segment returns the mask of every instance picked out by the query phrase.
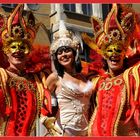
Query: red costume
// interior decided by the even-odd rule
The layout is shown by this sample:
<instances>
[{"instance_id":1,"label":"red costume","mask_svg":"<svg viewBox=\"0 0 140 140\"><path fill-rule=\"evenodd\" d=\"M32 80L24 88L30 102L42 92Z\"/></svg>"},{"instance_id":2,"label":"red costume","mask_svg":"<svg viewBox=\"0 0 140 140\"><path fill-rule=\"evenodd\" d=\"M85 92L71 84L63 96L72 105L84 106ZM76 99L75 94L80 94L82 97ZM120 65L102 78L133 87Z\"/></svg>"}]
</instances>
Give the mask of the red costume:
<instances>
[{"instance_id":1,"label":"red costume","mask_svg":"<svg viewBox=\"0 0 140 140\"><path fill-rule=\"evenodd\" d=\"M139 85L140 79L140 64L138 64L134 67L132 67L128 69L122 74L116 77L111 78L108 74L107 78L99 77L98 81L95 81L98 79L94 79L93 82L95 82L97 91L97 98L96 96L97 101L97 105L94 111L94 113L91 119L89 129L89 135L92 136L114 136L118 135L125 136L135 136L139 135L138 130L140 122L139 123L140 104L139 100L140 96L140 83Z\"/></svg>"},{"instance_id":2,"label":"red costume","mask_svg":"<svg viewBox=\"0 0 140 140\"><path fill-rule=\"evenodd\" d=\"M93 114L90 121L89 126L88 135L91 136L136 136L140 135L139 128L140 130L140 63L138 63L133 66L127 69L123 69L121 73L117 76L113 76L109 73L103 76L98 76L92 79L95 86L96 101L94 102L96 106ZM129 42L133 37L131 36L134 29L135 19L134 12L126 8L121 19L121 23L119 22L117 17L118 15L118 8L117 4L113 4L113 6L104 23L104 24L97 18L93 17L92 20L94 32L94 38L93 42L85 37L85 40L88 45L97 52L101 54L107 60L111 59L111 58L115 59L114 66L118 61L117 57L121 57L121 53L127 56L126 51L128 48ZM116 46L117 43L122 45L124 47ZM111 46L110 48L107 46Z\"/></svg>"},{"instance_id":3,"label":"red costume","mask_svg":"<svg viewBox=\"0 0 140 140\"><path fill-rule=\"evenodd\" d=\"M37 74L27 73L24 69L21 74L19 72L18 76L11 70L9 71L5 69L1 68L0 69L0 135L13 136L29 136L34 128L35 128L35 122L38 117L43 116L43 121L45 121L44 116L51 112L50 100L50 96L47 90L47 89L44 88L43 84L45 81L45 75L43 72L38 75ZM31 47L36 34L38 25L37 26L34 22L33 16L34 15L30 14L27 22L26 23L22 15L23 9L23 5L19 4L11 14L7 20L4 19L6 18L1 16L1 20L4 21L2 26L1 29L3 26L2 35L3 49L6 54L9 49L9 45L11 42L18 41L27 42L27 44ZM20 49L22 48L17 48Z\"/></svg>"}]
</instances>

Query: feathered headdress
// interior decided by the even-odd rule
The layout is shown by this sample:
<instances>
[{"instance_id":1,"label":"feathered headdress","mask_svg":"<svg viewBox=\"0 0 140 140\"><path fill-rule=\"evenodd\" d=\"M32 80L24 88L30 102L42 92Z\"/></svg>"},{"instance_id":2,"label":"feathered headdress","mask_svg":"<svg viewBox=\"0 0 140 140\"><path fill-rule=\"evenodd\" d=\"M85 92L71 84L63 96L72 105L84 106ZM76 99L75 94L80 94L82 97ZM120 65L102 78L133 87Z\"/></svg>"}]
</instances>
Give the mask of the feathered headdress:
<instances>
[{"instance_id":1,"label":"feathered headdress","mask_svg":"<svg viewBox=\"0 0 140 140\"><path fill-rule=\"evenodd\" d=\"M3 45L3 48L5 52L7 47L12 41L20 40L25 41L27 44L28 42L29 47L31 47L36 35L38 28L40 25L40 23L36 24L35 23L35 19L32 13L30 12L28 15L27 20L26 22L23 16L23 12L24 6L23 4L18 4L17 6L9 16L8 18L7 18L1 14L0 13L1 22L2 20L1 31L1 37Z\"/></svg>"},{"instance_id":2,"label":"feathered headdress","mask_svg":"<svg viewBox=\"0 0 140 140\"><path fill-rule=\"evenodd\" d=\"M67 46L73 48L75 51L76 49L77 55L76 57L78 57L79 53L79 50L82 49L83 49L82 46L82 42L78 36L71 32L67 30L63 20L60 20L59 26L59 30L58 33L55 34L53 40L50 50L52 55L54 53L58 50L56 49L58 49L63 46Z\"/></svg>"},{"instance_id":3,"label":"feathered headdress","mask_svg":"<svg viewBox=\"0 0 140 140\"><path fill-rule=\"evenodd\" d=\"M127 50L129 42L130 36L131 38L130 33L134 30L135 26L135 18L133 10L129 8L127 9L121 5L113 4L112 7L111 11L108 14L104 22L100 19L96 17L91 17L91 21L93 29L94 37L95 38L91 38L85 34L82 35L85 42L86 43L93 49L97 52L103 55L103 53L107 46L111 45L109 44L119 43L123 44L124 49ZM121 8L121 14L120 12L118 16L118 12ZM120 16L120 19L117 18Z\"/></svg>"}]
</instances>

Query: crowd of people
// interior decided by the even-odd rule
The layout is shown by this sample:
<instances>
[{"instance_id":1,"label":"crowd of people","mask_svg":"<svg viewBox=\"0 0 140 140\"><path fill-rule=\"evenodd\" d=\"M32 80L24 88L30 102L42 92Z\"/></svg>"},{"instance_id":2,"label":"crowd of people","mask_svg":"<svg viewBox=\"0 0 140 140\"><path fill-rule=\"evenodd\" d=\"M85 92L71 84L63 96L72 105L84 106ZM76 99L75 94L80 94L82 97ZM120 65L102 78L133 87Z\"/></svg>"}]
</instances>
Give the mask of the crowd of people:
<instances>
[{"instance_id":1,"label":"crowd of people","mask_svg":"<svg viewBox=\"0 0 140 140\"><path fill-rule=\"evenodd\" d=\"M35 129L37 119L40 119L41 123L46 127L47 135L44 136L140 136L140 62L138 58L140 53L139 28L138 16L133 9L119 4L112 4L112 8L104 21L103 21L97 17L91 17L91 21L94 36L91 39L86 33L81 34L84 42L93 50L102 57L102 64L103 62L102 72L98 71L89 76L82 73L82 66L79 54L83 47L82 40L73 32L66 28L64 21L59 21L59 30L54 36L50 47L50 51L45 51L48 57L52 56L51 58L43 59L43 63L47 63L47 66L39 69L31 68L31 55L33 51L33 42L36 36L40 23L36 23L34 16L31 11L29 13L27 21L23 15L24 5L19 3L9 16L1 14L1 28L0 32L1 38L1 49L4 56L2 61L5 61L5 66L0 66L0 136L31 136ZM55 94L58 106L56 113L53 113L52 103L52 94ZM130 52L135 49L135 54Z\"/></svg>"}]
</instances>

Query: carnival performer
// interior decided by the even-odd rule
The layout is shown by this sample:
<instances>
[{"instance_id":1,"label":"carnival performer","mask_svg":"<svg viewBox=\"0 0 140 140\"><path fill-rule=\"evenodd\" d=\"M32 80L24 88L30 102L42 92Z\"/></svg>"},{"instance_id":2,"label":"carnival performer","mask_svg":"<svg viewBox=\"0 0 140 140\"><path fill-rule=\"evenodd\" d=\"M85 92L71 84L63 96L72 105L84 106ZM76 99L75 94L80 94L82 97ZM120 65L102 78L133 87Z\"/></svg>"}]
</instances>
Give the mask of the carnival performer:
<instances>
[{"instance_id":1,"label":"carnival performer","mask_svg":"<svg viewBox=\"0 0 140 140\"><path fill-rule=\"evenodd\" d=\"M37 74L27 73L25 67L28 56L31 52L33 41L35 38L39 24L35 24L35 20L33 15L34 14L30 13L26 22L23 16L23 4L18 4L16 8L13 11L7 19L3 14L0 15L1 21L1 34L2 44L3 44L2 48L6 56L7 61L9 64L4 68L0 68L0 136L29 136L35 128L35 123L37 118L40 117L42 122L49 129L55 132L55 128L53 126L54 118L48 118L46 114L51 113L51 102L50 95L45 87L44 89L43 82L45 77L44 73Z\"/></svg>"},{"instance_id":2,"label":"carnival performer","mask_svg":"<svg viewBox=\"0 0 140 140\"><path fill-rule=\"evenodd\" d=\"M91 48L95 50L103 56L107 64L106 71L106 75L102 76L99 75L92 79L95 91L93 95L97 96L96 97L96 101L94 100L95 109L90 121L89 125L88 134L90 136L136 136L140 135L140 76L140 62L128 68L126 61L127 54L127 50L130 44L130 42L133 37L131 36L132 32L135 28L135 16L133 12L129 8L125 8L125 12L122 12L123 18L121 18L121 23L118 19L118 4L113 4L111 10L107 16L104 23L99 19L95 17L92 17L92 22L94 33L94 40L91 41L87 35L83 34L83 37L85 41Z\"/></svg>"},{"instance_id":3,"label":"carnival performer","mask_svg":"<svg viewBox=\"0 0 140 140\"><path fill-rule=\"evenodd\" d=\"M61 20L60 23L59 30L57 34L55 34L54 39L52 43L51 50L51 52L53 59L54 64L56 71L49 75L47 79L47 85L46 85L49 90L50 91L55 92L57 98L58 104L58 112L56 116L56 124L55 122L56 127L58 127L62 134L60 135L65 136L85 136L87 135L88 123L88 117L89 101L92 91L92 87L93 87L91 82L86 80L84 76L80 73L82 68L81 66L81 62L79 58L79 53L81 45L79 38L71 32L67 30L65 26L64 21Z\"/></svg>"}]
</instances>

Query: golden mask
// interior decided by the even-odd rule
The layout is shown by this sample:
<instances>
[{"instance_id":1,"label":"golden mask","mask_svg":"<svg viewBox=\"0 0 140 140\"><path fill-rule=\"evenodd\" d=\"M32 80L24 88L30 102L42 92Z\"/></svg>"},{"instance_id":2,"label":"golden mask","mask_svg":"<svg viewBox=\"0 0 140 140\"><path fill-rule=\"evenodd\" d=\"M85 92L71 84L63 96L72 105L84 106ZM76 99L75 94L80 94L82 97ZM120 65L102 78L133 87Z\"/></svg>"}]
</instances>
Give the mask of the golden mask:
<instances>
[{"instance_id":1,"label":"golden mask","mask_svg":"<svg viewBox=\"0 0 140 140\"><path fill-rule=\"evenodd\" d=\"M125 50L123 49L124 47L120 44L112 44L108 46L107 47L104 51L104 55L106 58L110 58L112 56L124 56L125 54Z\"/></svg>"},{"instance_id":2,"label":"golden mask","mask_svg":"<svg viewBox=\"0 0 140 140\"><path fill-rule=\"evenodd\" d=\"M29 47L25 42L21 41L13 41L10 45L9 43L9 47L8 45L4 50L4 51L6 54L9 53L15 53L19 51L22 52L24 52L24 54L28 54L30 52L30 48Z\"/></svg>"}]
</instances>

